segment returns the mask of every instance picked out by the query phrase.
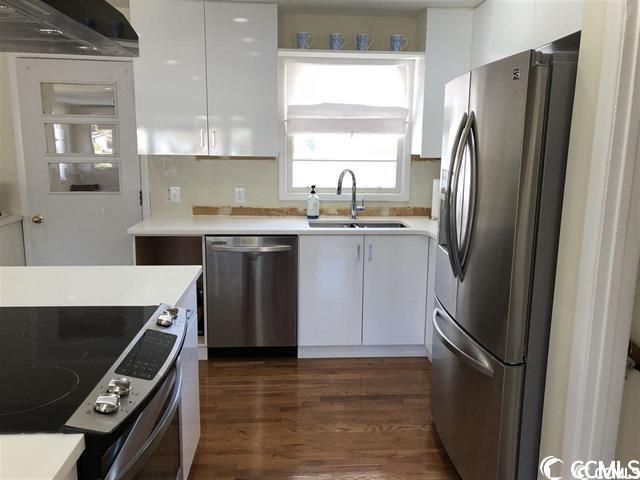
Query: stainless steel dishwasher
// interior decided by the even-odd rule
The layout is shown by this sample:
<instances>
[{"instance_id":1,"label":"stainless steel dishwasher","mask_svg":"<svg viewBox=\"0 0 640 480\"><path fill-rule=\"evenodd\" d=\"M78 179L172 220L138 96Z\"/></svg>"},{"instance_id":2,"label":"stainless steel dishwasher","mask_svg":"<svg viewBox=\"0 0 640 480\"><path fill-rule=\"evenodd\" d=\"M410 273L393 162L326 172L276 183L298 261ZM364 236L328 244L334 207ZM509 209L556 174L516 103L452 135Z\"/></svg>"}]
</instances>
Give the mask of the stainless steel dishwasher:
<instances>
[{"instance_id":1,"label":"stainless steel dishwasher","mask_svg":"<svg viewBox=\"0 0 640 480\"><path fill-rule=\"evenodd\" d=\"M252 347L292 347L297 345L297 236L268 236L256 237L244 236L230 237L206 236L207 327L208 348Z\"/></svg>"}]
</instances>

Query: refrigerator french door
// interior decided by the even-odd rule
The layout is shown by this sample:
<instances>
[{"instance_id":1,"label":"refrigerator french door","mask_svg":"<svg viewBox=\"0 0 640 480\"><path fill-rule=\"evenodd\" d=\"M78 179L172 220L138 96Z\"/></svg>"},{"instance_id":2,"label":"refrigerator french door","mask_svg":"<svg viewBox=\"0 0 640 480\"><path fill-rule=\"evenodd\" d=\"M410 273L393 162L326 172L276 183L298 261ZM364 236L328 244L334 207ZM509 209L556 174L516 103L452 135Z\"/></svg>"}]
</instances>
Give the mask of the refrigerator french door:
<instances>
[{"instance_id":1,"label":"refrigerator french door","mask_svg":"<svg viewBox=\"0 0 640 480\"><path fill-rule=\"evenodd\" d=\"M441 184L441 213L436 268L436 308L433 314L434 336L432 370L432 410L435 426L456 468L464 480L523 479L536 478L557 247L579 38L579 33L541 49L527 51L476 69L450 82L446 87Z\"/></svg>"}]
</instances>

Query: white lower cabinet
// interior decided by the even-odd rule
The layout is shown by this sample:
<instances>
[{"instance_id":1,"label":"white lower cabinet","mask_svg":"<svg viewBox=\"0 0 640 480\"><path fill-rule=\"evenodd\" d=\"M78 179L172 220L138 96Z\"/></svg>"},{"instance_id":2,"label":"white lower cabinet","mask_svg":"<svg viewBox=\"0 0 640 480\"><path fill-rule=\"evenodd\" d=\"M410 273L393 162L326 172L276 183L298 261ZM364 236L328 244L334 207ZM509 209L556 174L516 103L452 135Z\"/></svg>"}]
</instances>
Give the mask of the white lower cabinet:
<instances>
[{"instance_id":1,"label":"white lower cabinet","mask_svg":"<svg viewBox=\"0 0 640 480\"><path fill-rule=\"evenodd\" d=\"M435 307L435 276L436 254L438 243L436 239L430 238L429 242L428 265L427 284L426 311L425 336L425 345L427 356L431 361L432 355L433 322L432 318Z\"/></svg>"},{"instance_id":2,"label":"white lower cabinet","mask_svg":"<svg viewBox=\"0 0 640 480\"><path fill-rule=\"evenodd\" d=\"M200 413L199 390L198 347L197 318L197 299L196 284L194 281L177 305L187 310L188 323L186 336L180 357L180 363L182 370L182 390L179 408L180 424L180 440L182 452L182 461L183 477L187 478L193 461L200 436Z\"/></svg>"},{"instance_id":3,"label":"white lower cabinet","mask_svg":"<svg viewBox=\"0 0 640 480\"><path fill-rule=\"evenodd\" d=\"M386 235L365 236L366 257L364 267L363 311L363 345L420 345L424 344L425 328L426 294L428 258L428 238L423 236Z\"/></svg>"},{"instance_id":4,"label":"white lower cabinet","mask_svg":"<svg viewBox=\"0 0 640 480\"><path fill-rule=\"evenodd\" d=\"M311 235L299 237L299 347L329 347L424 346L425 329L428 240L425 236L403 235Z\"/></svg>"},{"instance_id":5,"label":"white lower cabinet","mask_svg":"<svg viewBox=\"0 0 640 480\"><path fill-rule=\"evenodd\" d=\"M299 324L298 340L299 346L331 346L360 345L362 340L363 237L359 235L315 235L299 237Z\"/></svg>"}]
</instances>

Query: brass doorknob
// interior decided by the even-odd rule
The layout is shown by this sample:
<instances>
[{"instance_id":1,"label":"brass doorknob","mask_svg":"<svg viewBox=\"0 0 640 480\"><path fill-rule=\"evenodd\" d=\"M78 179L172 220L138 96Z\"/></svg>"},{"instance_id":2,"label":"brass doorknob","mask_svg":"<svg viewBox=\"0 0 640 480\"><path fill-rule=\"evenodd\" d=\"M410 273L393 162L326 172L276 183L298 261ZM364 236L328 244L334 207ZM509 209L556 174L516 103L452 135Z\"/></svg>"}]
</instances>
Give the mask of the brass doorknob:
<instances>
[{"instance_id":1,"label":"brass doorknob","mask_svg":"<svg viewBox=\"0 0 640 480\"><path fill-rule=\"evenodd\" d=\"M32 222L36 224L42 224L44 221L44 216L40 214L37 214L32 217Z\"/></svg>"}]
</instances>

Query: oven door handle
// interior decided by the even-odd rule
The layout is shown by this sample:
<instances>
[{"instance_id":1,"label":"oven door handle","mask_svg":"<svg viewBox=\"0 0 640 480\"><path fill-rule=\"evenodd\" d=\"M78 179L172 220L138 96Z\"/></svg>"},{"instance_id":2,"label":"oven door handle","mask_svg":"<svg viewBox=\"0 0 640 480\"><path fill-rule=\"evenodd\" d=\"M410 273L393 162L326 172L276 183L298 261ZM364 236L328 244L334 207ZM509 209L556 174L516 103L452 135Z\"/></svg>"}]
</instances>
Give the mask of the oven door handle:
<instances>
[{"instance_id":1,"label":"oven door handle","mask_svg":"<svg viewBox=\"0 0 640 480\"><path fill-rule=\"evenodd\" d=\"M160 419L153 430L144 443L137 451L133 457L123 466L118 465L117 459L107 473L104 480L129 480L134 478L144 466L147 461L156 449L169 427L176 412L180 402L182 382L182 370L178 361L176 364L173 385L173 390L168 405Z\"/></svg>"}]
</instances>

